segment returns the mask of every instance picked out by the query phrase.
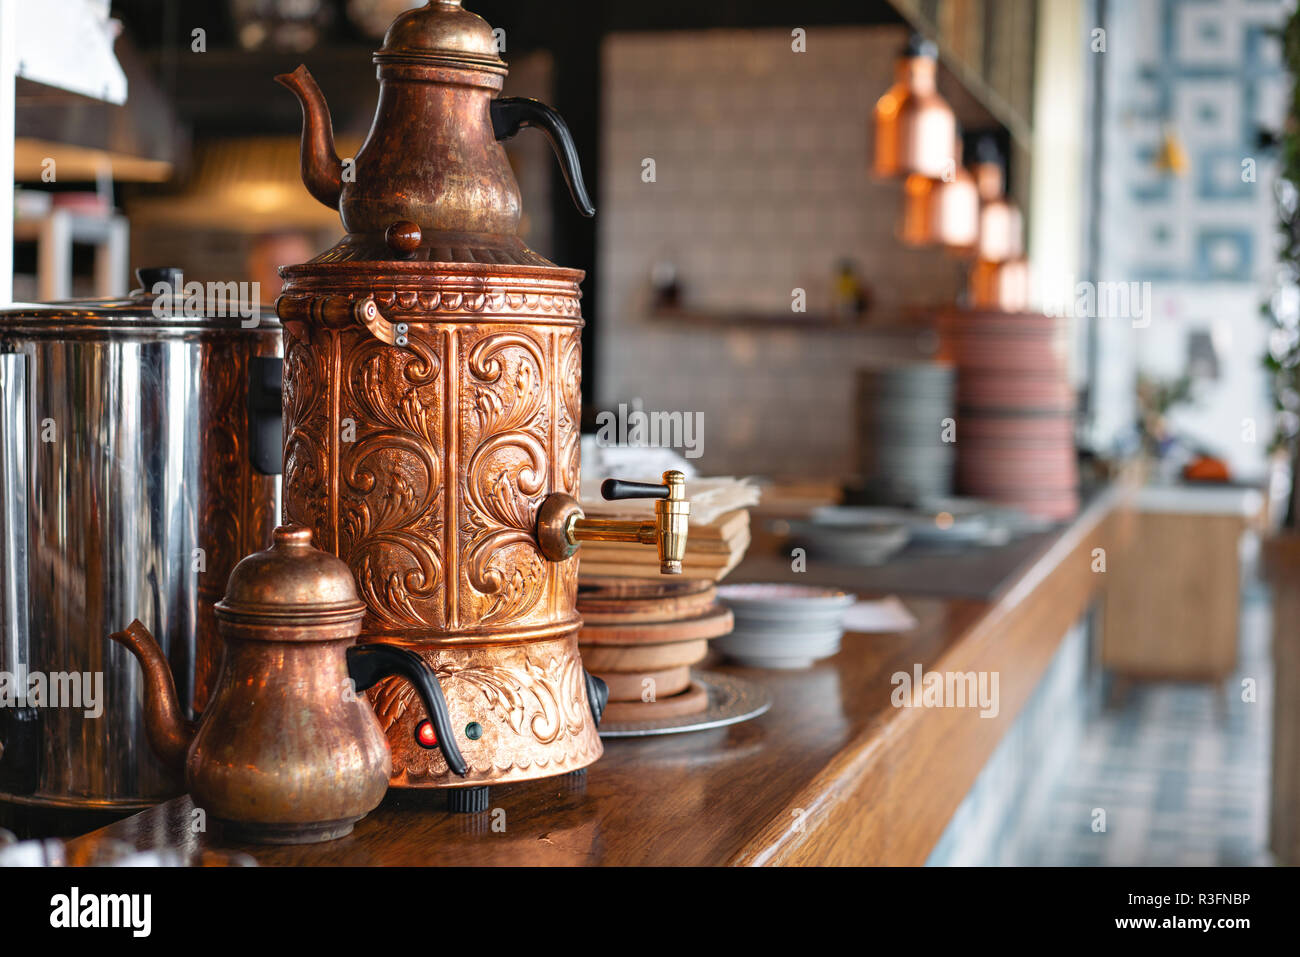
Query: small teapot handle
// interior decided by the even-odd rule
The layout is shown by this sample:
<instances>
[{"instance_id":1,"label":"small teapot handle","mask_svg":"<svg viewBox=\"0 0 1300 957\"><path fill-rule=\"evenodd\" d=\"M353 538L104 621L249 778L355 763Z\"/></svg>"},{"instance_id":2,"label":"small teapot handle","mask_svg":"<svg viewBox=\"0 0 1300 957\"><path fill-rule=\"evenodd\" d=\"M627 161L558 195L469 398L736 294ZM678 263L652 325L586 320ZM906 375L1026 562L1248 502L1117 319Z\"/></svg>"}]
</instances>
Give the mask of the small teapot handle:
<instances>
[{"instance_id":1,"label":"small teapot handle","mask_svg":"<svg viewBox=\"0 0 1300 957\"><path fill-rule=\"evenodd\" d=\"M385 643L348 646L347 657L349 674L359 691L364 691L389 674L401 676L412 684L422 699L437 736L438 745L451 770L463 778L468 772L468 767L456 744L446 701L434 671L419 655L408 649Z\"/></svg>"},{"instance_id":2,"label":"small teapot handle","mask_svg":"<svg viewBox=\"0 0 1300 957\"><path fill-rule=\"evenodd\" d=\"M502 97L490 102L490 114L495 138L500 141L511 138L525 127L535 127L545 134L558 158L573 201L583 216L590 218L595 215L595 209L585 186L578 153L568 126L557 111L534 98Z\"/></svg>"},{"instance_id":3,"label":"small teapot handle","mask_svg":"<svg viewBox=\"0 0 1300 957\"><path fill-rule=\"evenodd\" d=\"M596 726L599 727L604 712L608 703L609 693L608 684L601 678L588 672L584 669L583 674L591 712Z\"/></svg>"}]
</instances>

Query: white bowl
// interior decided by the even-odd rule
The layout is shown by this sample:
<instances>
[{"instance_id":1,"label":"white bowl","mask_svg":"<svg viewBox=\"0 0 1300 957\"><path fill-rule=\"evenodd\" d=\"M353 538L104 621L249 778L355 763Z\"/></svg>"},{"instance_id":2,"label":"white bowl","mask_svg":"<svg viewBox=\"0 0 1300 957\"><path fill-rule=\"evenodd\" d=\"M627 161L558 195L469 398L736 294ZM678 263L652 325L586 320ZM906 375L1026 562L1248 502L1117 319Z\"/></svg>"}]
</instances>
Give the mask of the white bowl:
<instances>
[{"instance_id":1,"label":"white bowl","mask_svg":"<svg viewBox=\"0 0 1300 957\"><path fill-rule=\"evenodd\" d=\"M714 646L730 658L746 666L769 668L803 668L839 652L843 629L843 616L856 599L853 595L834 589L786 584L743 584L720 586L718 597L732 609L736 626L730 634L714 639Z\"/></svg>"},{"instance_id":2,"label":"white bowl","mask_svg":"<svg viewBox=\"0 0 1300 957\"><path fill-rule=\"evenodd\" d=\"M738 617L754 613L769 615L796 615L843 610L857 601L855 595L831 588L783 583L749 583L718 586L717 595Z\"/></svg>"},{"instance_id":3,"label":"white bowl","mask_svg":"<svg viewBox=\"0 0 1300 957\"><path fill-rule=\"evenodd\" d=\"M910 533L908 526L902 521L879 521L855 522L814 520L790 522L790 543L805 547L810 557L844 564L875 565L882 564L908 544Z\"/></svg>"},{"instance_id":4,"label":"white bowl","mask_svg":"<svg viewBox=\"0 0 1300 957\"><path fill-rule=\"evenodd\" d=\"M842 629L836 628L828 631L806 632L785 631L780 633L764 634L749 632L734 632L714 640L714 645L730 659L750 667L782 669L807 668L816 661L836 655L841 647Z\"/></svg>"}]
</instances>

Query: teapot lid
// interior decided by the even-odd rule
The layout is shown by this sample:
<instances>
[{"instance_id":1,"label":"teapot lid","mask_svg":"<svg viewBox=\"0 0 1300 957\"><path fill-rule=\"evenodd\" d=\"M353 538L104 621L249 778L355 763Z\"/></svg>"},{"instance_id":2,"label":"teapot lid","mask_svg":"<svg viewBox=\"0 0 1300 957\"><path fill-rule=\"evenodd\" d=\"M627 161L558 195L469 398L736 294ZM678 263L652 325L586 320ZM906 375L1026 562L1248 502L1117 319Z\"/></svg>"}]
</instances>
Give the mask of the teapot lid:
<instances>
[{"instance_id":1,"label":"teapot lid","mask_svg":"<svg viewBox=\"0 0 1300 957\"><path fill-rule=\"evenodd\" d=\"M508 68L499 55L497 40L490 25L481 17L463 8L461 0L431 0L425 6L404 12L396 18L387 31L381 48L375 55L376 61L414 61L459 68L475 69L504 74Z\"/></svg>"},{"instance_id":2,"label":"teapot lid","mask_svg":"<svg viewBox=\"0 0 1300 957\"><path fill-rule=\"evenodd\" d=\"M358 596L353 576L347 564L337 557L312 546L312 530L304 526L291 524L277 527L273 533L273 544L269 549L251 554L240 561L231 572L224 597L215 607L219 619L250 624L286 624L323 625L338 624L354 618L358 623L366 608ZM305 631L302 635L278 634L281 640L317 640L320 635Z\"/></svg>"}]
</instances>

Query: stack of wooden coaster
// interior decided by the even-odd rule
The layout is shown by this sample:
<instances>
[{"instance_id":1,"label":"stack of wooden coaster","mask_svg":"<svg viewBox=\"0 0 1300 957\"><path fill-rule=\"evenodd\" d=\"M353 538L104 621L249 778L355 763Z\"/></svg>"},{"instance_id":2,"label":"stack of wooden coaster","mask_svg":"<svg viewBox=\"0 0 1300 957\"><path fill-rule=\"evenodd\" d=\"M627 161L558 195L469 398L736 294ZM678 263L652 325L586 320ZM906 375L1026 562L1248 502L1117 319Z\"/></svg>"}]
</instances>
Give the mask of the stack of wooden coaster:
<instances>
[{"instance_id":1,"label":"stack of wooden coaster","mask_svg":"<svg viewBox=\"0 0 1300 957\"><path fill-rule=\"evenodd\" d=\"M683 564L683 576L687 578L719 581L742 560L751 542L749 510L737 509L725 513L708 523L691 522ZM583 580L619 577L644 578L658 573L659 561L657 550L636 543L618 542L584 542L580 573Z\"/></svg>"},{"instance_id":2,"label":"stack of wooden coaster","mask_svg":"<svg viewBox=\"0 0 1300 957\"><path fill-rule=\"evenodd\" d=\"M682 578L720 581L743 559L751 540L749 509L759 502L759 490L751 480L726 477L692 477L687 478L687 497L691 502L686 552L682 564ZM637 543L588 541L583 543L579 575L583 581L610 578L656 579L659 573L659 558L656 550ZM580 498L586 517L596 519L643 521L654 518L654 503L648 499L605 501L601 496L599 479L590 474L583 480ZM635 472L620 469L612 474L635 479ZM647 476L644 480L658 482L657 476Z\"/></svg>"},{"instance_id":3,"label":"stack of wooden coaster","mask_svg":"<svg viewBox=\"0 0 1300 957\"><path fill-rule=\"evenodd\" d=\"M732 612L717 601L716 586L707 580L612 578L593 578L580 581L577 606L585 622L579 636L580 654L587 670L605 681L611 692L604 719L617 722L687 715L706 711L708 704L707 690L692 680L691 667L707 656L708 640L731 632L733 624Z\"/></svg>"}]
</instances>

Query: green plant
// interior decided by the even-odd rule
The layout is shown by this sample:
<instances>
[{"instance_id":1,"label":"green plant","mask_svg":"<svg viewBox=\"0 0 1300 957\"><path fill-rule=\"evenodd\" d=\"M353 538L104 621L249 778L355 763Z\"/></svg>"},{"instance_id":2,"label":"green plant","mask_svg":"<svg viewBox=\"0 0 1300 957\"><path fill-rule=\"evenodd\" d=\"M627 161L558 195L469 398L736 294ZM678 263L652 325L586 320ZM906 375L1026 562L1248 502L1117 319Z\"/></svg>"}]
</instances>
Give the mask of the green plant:
<instances>
[{"instance_id":1,"label":"green plant","mask_svg":"<svg viewBox=\"0 0 1300 957\"><path fill-rule=\"evenodd\" d=\"M1170 380L1161 380L1140 372L1138 376L1137 391L1139 417L1138 424L1144 451L1153 458L1160 458L1165 441L1170 440L1166 420L1169 412L1176 406L1193 403L1195 399L1192 378L1186 375Z\"/></svg>"},{"instance_id":2,"label":"green plant","mask_svg":"<svg viewBox=\"0 0 1300 957\"><path fill-rule=\"evenodd\" d=\"M1285 528L1295 528L1300 515L1297 493L1300 489L1300 85L1294 81L1300 74L1300 12L1299 8L1284 25L1282 35L1285 62L1293 80L1285 126L1278 138L1281 165L1276 184L1277 205L1282 242L1277 289L1263 310L1273 327L1264 361L1269 377L1274 404L1277 413L1273 447L1286 450L1291 465L1292 488L1284 521Z\"/></svg>"}]
</instances>

